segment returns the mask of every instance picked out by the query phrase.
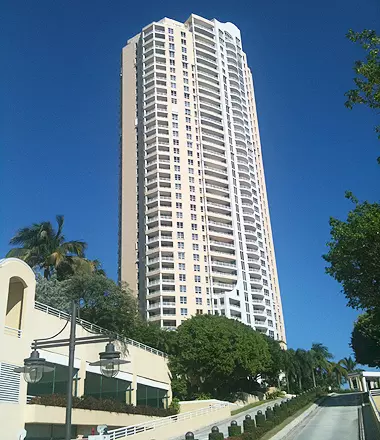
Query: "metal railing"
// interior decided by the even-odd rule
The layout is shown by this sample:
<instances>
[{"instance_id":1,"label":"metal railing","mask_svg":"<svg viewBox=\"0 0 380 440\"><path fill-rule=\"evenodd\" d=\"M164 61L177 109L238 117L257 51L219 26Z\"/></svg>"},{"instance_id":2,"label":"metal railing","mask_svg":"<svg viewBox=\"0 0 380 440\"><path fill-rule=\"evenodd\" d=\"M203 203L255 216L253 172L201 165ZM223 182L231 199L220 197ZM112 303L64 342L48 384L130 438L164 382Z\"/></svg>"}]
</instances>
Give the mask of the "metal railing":
<instances>
[{"instance_id":1,"label":"metal railing","mask_svg":"<svg viewBox=\"0 0 380 440\"><path fill-rule=\"evenodd\" d=\"M161 351L151 347L129 338L125 338L124 336L117 334L97 325L89 322L85 320L77 318L77 323L87 330L101 334L110 334L114 335L117 340L132 346L139 348L156 355L166 358L167 354ZM60 318L58 319L70 320L71 316L67 313L59 310L52 307L39 302L35 301L35 309L48 314Z\"/></svg>"},{"instance_id":2,"label":"metal railing","mask_svg":"<svg viewBox=\"0 0 380 440\"><path fill-rule=\"evenodd\" d=\"M16 338L21 338L22 334L22 330L13 328L11 327L5 326L4 329L4 334L11 336L18 337Z\"/></svg>"},{"instance_id":3,"label":"metal railing","mask_svg":"<svg viewBox=\"0 0 380 440\"><path fill-rule=\"evenodd\" d=\"M372 408L377 420L377 423L380 423L380 412L377 406L373 397L376 396L380 396L380 390L370 390L368 394L369 394L369 398L370 404L372 407Z\"/></svg>"},{"instance_id":4,"label":"metal railing","mask_svg":"<svg viewBox=\"0 0 380 440\"><path fill-rule=\"evenodd\" d=\"M125 437L130 436L144 432L151 431L155 430L155 429L198 417L207 414L217 411L228 406L230 403L219 403L197 410L183 413L151 421L146 423L142 423L137 425L124 427L109 431L108 430L108 435L110 435L110 439L114 440Z\"/></svg>"}]
</instances>

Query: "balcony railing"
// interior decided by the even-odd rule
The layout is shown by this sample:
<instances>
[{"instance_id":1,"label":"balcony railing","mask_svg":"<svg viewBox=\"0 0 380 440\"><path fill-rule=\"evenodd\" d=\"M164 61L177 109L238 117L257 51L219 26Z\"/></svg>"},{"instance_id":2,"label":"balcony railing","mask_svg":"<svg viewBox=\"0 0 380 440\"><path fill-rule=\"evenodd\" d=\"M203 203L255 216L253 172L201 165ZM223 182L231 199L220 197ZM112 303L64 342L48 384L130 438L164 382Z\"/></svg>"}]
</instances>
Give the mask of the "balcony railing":
<instances>
[{"instance_id":1,"label":"balcony railing","mask_svg":"<svg viewBox=\"0 0 380 440\"><path fill-rule=\"evenodd\" d=\"M109 331L106 329L95 324L89 322L85 320L77 318L76 322L86 330L90 331L92 333L104 334L108 335L110 333L114 335L116 339L125 343L139 348L162 357L168 357L165 353L159 350L153 348L134 340ZM54 308L39 302L35 301L34 308L40 311L64 320L71 320L71 315L67 313Z\"/></svg>"},{"instance_id":2,"label":"balcony railing","mask_svg":"<svg viewBox=\"0 0 380 440\"><path fill-rule=\"evenodd\" d=\"M18 337L16 338L21 338L22 334L22 330L13 328L11 327L5 326L4 329L4 334L11 336Z\"/></svg>"}]
</instances>

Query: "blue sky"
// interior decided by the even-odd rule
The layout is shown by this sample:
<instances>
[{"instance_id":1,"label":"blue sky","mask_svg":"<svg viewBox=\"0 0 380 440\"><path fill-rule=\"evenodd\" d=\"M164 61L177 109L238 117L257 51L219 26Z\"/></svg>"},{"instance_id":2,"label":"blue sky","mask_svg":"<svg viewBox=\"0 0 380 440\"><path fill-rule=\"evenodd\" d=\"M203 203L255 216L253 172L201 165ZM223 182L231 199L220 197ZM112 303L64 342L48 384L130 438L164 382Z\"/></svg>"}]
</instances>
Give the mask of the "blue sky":
<instances>
[{"instance_id":1,"label":"blue sky","mask_svg":"<svg viewBox=\"0 0 380 440\"><path fill-rule=\"evenodd\" d=\"M241 29L244 47L254 77L272 222L289 346L308 348L314 340L326 343L337 358L348 356L350 331L357 313L347 308L338 284L324 274L323 254L329 237L328 216L344 217L351 204L343 198L347 188L363 199L375 200L378 196L380 170L375 158L380 154L380 145L373 131L375 116L366 109L345 110L343 93L352 86L352 64L363 52L345 39L347 29L380 28L380 3L376 0L343 0L311 2L302 0L226 1L159 2L147 0L141 8L142 2L85 0L53 2L46 0L35 2L9 0L2 3L0 55L2 60L0 74L0 178L1 184L0 217L0 256L7 252L9 239L19 227L65 214L67 239L85 239L89 244L88 257L100 259L109 275L116 278L117 260L119 68L121 47L145 25L164 16L183 21L193 12L206 17L234 23Z\"/></svg>"}]
</instances>

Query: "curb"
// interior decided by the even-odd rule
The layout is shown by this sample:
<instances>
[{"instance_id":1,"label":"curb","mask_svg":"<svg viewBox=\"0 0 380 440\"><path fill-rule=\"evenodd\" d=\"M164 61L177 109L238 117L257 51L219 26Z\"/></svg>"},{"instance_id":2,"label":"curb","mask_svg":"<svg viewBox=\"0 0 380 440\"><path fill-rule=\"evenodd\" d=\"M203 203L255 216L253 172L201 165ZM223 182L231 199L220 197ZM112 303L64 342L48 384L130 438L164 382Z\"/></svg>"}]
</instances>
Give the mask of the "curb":
<instances>
[{"instance_id":1,"label":"curb","mask_svg":"<svg viewBox=\"0 0 380 440\"><path fill-rule=\"evenodd\" d=\"M294 430L306 419L312 415L319 407L319 403L325 398L319 399L318 402L312 404L308 409L298 416L298 417L288 424L280 431L273 436L270 440L283 440Z\"/></svg>"}]
</instances>

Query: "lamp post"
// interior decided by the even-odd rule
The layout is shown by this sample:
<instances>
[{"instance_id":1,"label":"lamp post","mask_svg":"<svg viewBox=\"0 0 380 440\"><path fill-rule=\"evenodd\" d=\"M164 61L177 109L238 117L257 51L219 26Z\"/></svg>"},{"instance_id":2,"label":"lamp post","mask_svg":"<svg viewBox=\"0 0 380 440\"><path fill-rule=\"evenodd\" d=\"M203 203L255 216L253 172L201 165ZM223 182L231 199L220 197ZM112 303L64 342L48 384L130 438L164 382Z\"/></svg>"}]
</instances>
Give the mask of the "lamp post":
<instances>
[{"instance_id":1,"label":"lamp post","mask_svg":"<svg viewBox=\"0 0 380 440\"><path fill-rule=\"evenodd\" d=\"M117 352L110 336L98 334L93 336L76 337L76 328L77 306L74 300L72 301L71 308L71 317L70 334L68 339L55 339L65 328L67 323L59 333L51 338L39 339L34 340L31 346L32 350L30 357L24 360L24 366L16 368L14 371L23 374L25 381L29 383L38 383L42 378L44 373L54 369L47 365L45 359L41 358L37 349L42 349L64 347L69 347L67 395L65 430L65 440L71 440L71 430L73 391L74 361L75 349L76 345L91 344L103 342L107 343L106 347L104 352L99 353L100 360L89 364L92 366L99 366L102 374L107 377L115 377L120 370L120 365L130 362L120 359L120 352Z\"/></svg>"}]
</instances>

